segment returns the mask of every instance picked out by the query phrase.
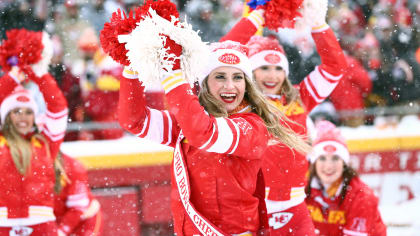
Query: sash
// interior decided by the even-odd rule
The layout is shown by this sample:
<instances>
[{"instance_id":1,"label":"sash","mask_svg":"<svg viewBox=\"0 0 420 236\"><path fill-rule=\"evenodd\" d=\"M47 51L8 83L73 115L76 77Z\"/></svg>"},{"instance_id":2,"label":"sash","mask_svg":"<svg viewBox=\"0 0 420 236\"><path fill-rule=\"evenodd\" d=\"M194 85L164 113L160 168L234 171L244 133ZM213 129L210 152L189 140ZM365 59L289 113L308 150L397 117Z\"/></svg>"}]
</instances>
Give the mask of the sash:
<instances>
[{"instance_id":1,"label":"sash","mask_svg":"<svg viewBox=\"0 0 420 236\"><path fill-rule=\"evenodd\" d=\"M202 235L215 236L224 236L228 234L225 234L219 229L210 222L196 210L193 205L190 201L190 193L191 193L189 180L188 176L187 167L181 151L181 142L184 137L181 131L176 143L176 146L174 152L173 169L176 183L180 198L186 212L196 228L200 231Z\"/></svg>"}]
</instances>

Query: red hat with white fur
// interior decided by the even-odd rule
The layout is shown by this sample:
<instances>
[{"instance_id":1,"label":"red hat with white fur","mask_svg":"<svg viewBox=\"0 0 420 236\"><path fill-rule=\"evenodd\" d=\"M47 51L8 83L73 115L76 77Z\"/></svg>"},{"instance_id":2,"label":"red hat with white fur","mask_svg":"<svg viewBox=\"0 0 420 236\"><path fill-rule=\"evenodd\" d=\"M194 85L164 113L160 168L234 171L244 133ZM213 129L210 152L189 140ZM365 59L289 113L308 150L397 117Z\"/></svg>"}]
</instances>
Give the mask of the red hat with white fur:
<instances>
[{"instance_id":1,"label":"red hat with white fur","mask_svg":"<svg viewBox=\"0 0 420 236\"><path fill-rule=\"evenodd\" d=\"M288 77L289 72L289 68L288 61L283 48L279 43L278 40L272 37L265 37L256 35L251 38L247 44L249 48L249 57L252 67L252 71L262 66L273 65L282 67Z\"/></svg>"},{"instance_id":2,"label":"red hat with white fur","mask_svg":"<svg viewBox=\"0 0 420 236\"><path fill-rule=\"evenodd\" d=\"M10 111L16 108L27 108L32 109L32 110L37 118L38 108L38 107L33 97L29 92L29 91L24 89L24 88L20 86L15 89L13 93L6 97L1 104L0 109L1 124L4 124L5 120L7 116Z\"/></svg>"},{"instance_id":3,"label":"red hat with white fur","mask_svg":"<svg viewBox=\"0 0 420 236\"><path fill-rule=\"evenodd\" d=\"M199 79L200 86L204 78L208 76L214 69L225 66L234 67L243 71L246 76L251 79L252 75L251 65L248 56L248 47L237 42L233 41L226 41L222 42L218 42L210 44L210 53L207 65L203 71Z\"/></svg>"},{"instance_id":4,"label":"red hat with white fur","mask_svg":"<svg viewBox=\"0 0 420 236\"><path fill-rule=\"evenodd\" d=\"M339 129L335 125L328 121L320 121L316 126L317 136L313 143L313 149L309 156L310 162L313 163L322 155L329 154L333 154L339 156L348 165L350 156L346 142Z\"/></svg>"}]
</instances>

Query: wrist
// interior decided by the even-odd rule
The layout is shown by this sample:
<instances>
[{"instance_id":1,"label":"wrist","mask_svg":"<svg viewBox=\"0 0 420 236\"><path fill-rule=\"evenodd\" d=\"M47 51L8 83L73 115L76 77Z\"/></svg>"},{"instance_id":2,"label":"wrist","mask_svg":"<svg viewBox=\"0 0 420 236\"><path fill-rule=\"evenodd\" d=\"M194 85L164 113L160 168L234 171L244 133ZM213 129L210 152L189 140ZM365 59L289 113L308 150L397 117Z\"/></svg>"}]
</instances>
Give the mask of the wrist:
<instances>
[{"instance_id":1,"label":"wrist","mask_svg":"<svg viewBox=\"0 0 420 236\"><path fill-rule=\"evenodd\" d=\"M257 29L262 28L265 22L264 15L265 10L263 9L257 9L253 11L247 16L247 19L251 21Z\"/></svg>"},{"instance_id":2,"label":"wrist","mask_svg":"<svg viewBox=\"0 0 420 236\"><path fill-rule=\"evenodd\" d=\"M165 91L165 94L169 93L171 91L177 87L178 87L184 84L188 84L183 75L182 71L180 70L176 70L171 73L165 73L165 75L163 79L161 81L162 86Z\"/></svg>"},{"instance_id":3,"label":"wrist","mask_svg":"<svg viewBox=\"0 0 420 236\"><path fill-rule=\"evenodd\" d=\"M320 23L313 25L311 29L312 32L320 32L325 30L329 28L329 25L325 22L320 22Z\"/></svg>"},{"instance_id":4,"label":"wrist","mask_svg":"<svg viewBox=\"0 0 420 236\"><path fill-rule=\"evenodd\" d=\"M129 79L138 79L138 72L133 70L129 67L125 66L123 72L123 77Z\"/></svg>"}]
</instances>

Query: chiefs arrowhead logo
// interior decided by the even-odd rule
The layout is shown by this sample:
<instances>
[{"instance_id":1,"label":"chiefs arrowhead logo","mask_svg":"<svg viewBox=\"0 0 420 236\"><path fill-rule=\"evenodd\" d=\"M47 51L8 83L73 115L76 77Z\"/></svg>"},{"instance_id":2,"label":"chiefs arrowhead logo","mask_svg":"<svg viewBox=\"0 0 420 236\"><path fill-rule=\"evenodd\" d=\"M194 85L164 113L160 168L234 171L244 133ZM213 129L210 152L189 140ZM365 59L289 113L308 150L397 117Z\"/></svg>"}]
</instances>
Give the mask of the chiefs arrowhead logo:
<instances>
[{"instance_id":1,"label":"chiefs arrowhead logo","mask_svg":"<svg viewBox=\"0 0 420 236\"><path fill-rule=\"evenodd\" d=\"M217 59L221 62L225 64L230 64L232 65L241 63L240 62L240 58L236 55L232 53L226 53L222 55Z\"/></svg>"},{"instance_id":2,"label":"chiefs arrowhead logo","mask_svg":"<svg viewBox=\"0 0 420 236\"><path fill-rule=\"evenodd\" d=\"M273 228L274 229L278 229L282 227L288 223L292 218L293 217L293 213L285 212L280 212L278 213L274 213L269 219L269 226Z\"/></svg>"},{"instance_id":3,"label":"chiefs arrowhead logo","mask_svg":"<svg viewBox=\"0 0 420 236\"><path fill-rule=\"evenodd\" d=\"M325 152L330 153L334 153L337 149L335 146L331 145L327 145L323 148Z\"/></svg>"},{"instance_id":4,"label":"chiefs arrowhead logo","mask_svg":"<svg viewBox=\"0 0 420 236\"><path fill-rule=\"evenodd\" d=\"M281 61L281 57L280 56L273 53L269 53L271 54L267 54L264 58L264 60L271 64L277 64Z\"/></svg>"},{"instance_id":5,"label":"chiefs arrowhead logo","mask_svg":"<svg viewBox=\"0 0 420 236\"><path fill-rule=\"evenodd\" d=\"M19 98L18 96L16 100L20 102L29 102L30 101L28 97L24 96L19 96Z\"/></svg>"}]
</instances>

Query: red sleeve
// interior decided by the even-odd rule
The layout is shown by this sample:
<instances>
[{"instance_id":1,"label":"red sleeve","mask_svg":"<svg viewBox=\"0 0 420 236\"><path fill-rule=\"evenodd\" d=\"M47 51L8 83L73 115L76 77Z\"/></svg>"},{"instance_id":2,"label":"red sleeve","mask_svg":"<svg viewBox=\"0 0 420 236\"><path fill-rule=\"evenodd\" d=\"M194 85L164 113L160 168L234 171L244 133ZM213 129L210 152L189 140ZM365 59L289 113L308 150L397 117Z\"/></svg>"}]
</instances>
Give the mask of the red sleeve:
<instances>
[{"instance_id":1,"label":"red sleeve","mask_svg":"<svg viewBox=\"0 0 420 236\"><path fill-rule=\"evenodd\" d=\"M363 95L366 95L371 92L372 88L372 82L368 73L359 62L355 61L355 59L351 59L348 64L349 64L349 66L347 70L347 73L349 73L349 77L352 83L358 87L360 91Z\"/></svg>"},{"instance_id":2,"label":"red sleeve","mask_svg":"<svg viewBox=\"0 0 420 236\"><path fill-rule=\"evenodd\" d=\"M49 142L51 156L55 157L59 151L59 147L64 137L67 125L67 119L68 113L67 102L62 92L59 88L54 78L49 74L47 74L41 77L35 77L31 78L39 87L40 90L43 95L46 105L47 109L41 129L43 134L46 136Z\"/></svg>"},{"instance_id":3,"label":"red sleeve","mask_svg":"<svg viewBox=\"0 0 420 236\"><path fill-rule=\"evenodd\" d=\"M88 208L91 201L89 197L91 195L90 190L88 184L88 180L87 173L85 169L81 163L74 159L63 154L64 166L67 175L71 181L71 183L68 183L63 190L64 193L66 193L66 201L65 205L67 210L64 215L58 223L58 226L63 232L70 233L75 229L82 220L81 217L86 209Z\"/></svg>"},{"instance_id":4,"label":"red sleeve","mask_svg":"<svg viewBox=\"0 0 420 236\"><path fill-rule=\"evenodd\" d=\"M231 154L249 159L259 159L266 148L268 140L268 131L262 119L253 113L236 114L228 118L221 117L217 118L208 114L200 104L196 95L194 95L189 85L182 78L182 73L176 73L163 81L163 86L165 90L170 111L174 116L182 130L183 134L188 140L191 145L208 152Z\"/></svg>"},{"instance_id":5,"label":"red sleeve","mask_svg":"<svg viewBox=\"0 0 420 236\"><path fill-rule=\"evenodd\" d=\"M342 50L332 30L331 30L328 25L316 31L311 32L316 45L317 51L321 58L321 65L317 66L299 85L301 98L306 107L309 112L317 105L329 96L335 88L342 77L347 67L347 63Z\"/></svg>"},{"instance_id":6,"label":"red sleeve","mask_svg":"<svg viewBox=\"0 0 420 236\"><path fill-rule=\"evenodd\" d=\"M122 78L120 86L119 107L119 122L122 127L131 133L139 137L148 139L169 146L175 146L176 136L179 133L175 119L170 115L168 111L164 111L148 108L146 105L146 101L144 97L144 88L137 79L132 79Z\"/></svg>"},{"instance_id":7,"label":"red sleeve","mask_svg":"<svg viewBox=\"0 0 420 236\"><path fill-rule=\"evenodd\" d=\"M258 11L253 11L246 17L241 18L241 20L237 23L234 26L228 33L219 40L220 42L227 41L229 40L238 42L242 44L246 44L249 40L257 31L260 26L261 28L264 22L263 14Z\"/></svg>"},{"instance_id":8,"label":"red sleeve","mask_svg":"<svg viewBox=\"0 0 420 236\"><path fill-rule=\"evenodd\" d=\"M380 213L378 209L378 199L374 195L373 191L366 186L363 188L361 188L350 194L345 198L350 197L345 202L350 205L345 209L348 209L346 215L346 223L343 229L343 235L348 236L357 235L361 235L372 236L370 235L385 236L386 234L386 228L381 218Z\"/></svg>"},{"instance_id":9,"label":"red sleeve","mask_svg":"<svg viewBox=\"0 0 420 236\"><path fill-rule=\"evenodd\" d=\"M6 74L0 78L0 105L6 97L11 94L11 92L19 85L8 73Z\"/></svg>"}]
</instances>

